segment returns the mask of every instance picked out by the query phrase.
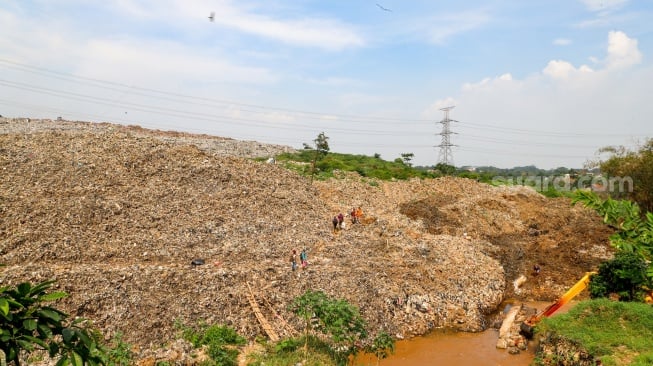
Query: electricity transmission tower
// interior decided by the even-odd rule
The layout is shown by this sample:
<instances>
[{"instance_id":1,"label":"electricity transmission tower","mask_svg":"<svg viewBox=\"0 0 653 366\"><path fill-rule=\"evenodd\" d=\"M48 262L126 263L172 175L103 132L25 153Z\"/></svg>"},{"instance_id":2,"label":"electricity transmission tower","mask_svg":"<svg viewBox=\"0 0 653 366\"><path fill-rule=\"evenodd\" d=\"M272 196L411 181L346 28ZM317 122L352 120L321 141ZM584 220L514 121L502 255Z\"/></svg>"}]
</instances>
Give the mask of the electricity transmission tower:
<instances>
[{"instance_id":1,"label":"electricity transmission tower","mask_svg":"<svg viewBox=\"0 0 653 366\"><path fill-rule=\"evenodd\" d=\"M439 123L443 124L442 128L442 132L435 135L441 135L441 144L434 146L440 148L438 159L438 163L454 166L452 150L451 147L455 146L457 145L452 144L449 136L456 133L450 130L450 122L459 122L449 118L449 111L456 106L451 106L449 107L441 108L440 110L444 111L445 115L443 119Z\"/></svg>"}]
</instances>

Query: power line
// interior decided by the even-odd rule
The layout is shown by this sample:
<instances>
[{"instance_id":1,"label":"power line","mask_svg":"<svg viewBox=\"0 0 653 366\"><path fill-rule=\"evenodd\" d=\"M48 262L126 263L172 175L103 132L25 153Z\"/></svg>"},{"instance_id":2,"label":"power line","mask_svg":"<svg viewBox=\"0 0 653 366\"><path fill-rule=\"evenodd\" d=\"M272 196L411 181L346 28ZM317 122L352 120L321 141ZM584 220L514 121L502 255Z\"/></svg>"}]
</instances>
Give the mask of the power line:
<instances>
[{"instance_id":1,"label":"power line","mask_svg":"<svg viewBox=\"0 0 653 366\"><path fill-rule=\"evenodd\" d=\"M189 119L210 122L211 126L224 125L231 128L226 136L240 135L247 139L260 138L270 141L271 135L254 135L237 128L288 130L314 132L318 130L356 136L392 136L414 138L424 138L428 133L412 127L433 123L426 120L361 116L296 110L185 95L97 79L83 77L0 59L0 66L94 88L120 93L120 97L104 98L97 92L77 93L65 90L49 88L0 78L0 85L10 88L62 98L66 101L77 101L121 109L120 117L112 119L127 122L121 110L130 110L169 117L171 121L180 120L186 125ZM534 136L561 138L633 136L616 134L572 133L501 127L497 124L461 122L449 119L448 109L442 122L441 143L435 147L440 147L440 160L444 159L453 165L452 142L450 125L443 121L458 122L457 128L480 130L508 136L528 136L499 138L465 133L463 138L496 146L558 147L580 149L594 147L569 143L529 141ZM370 144L371 140L358 138L356 143L342 143L338 145L367 148L386 147L412 148L419 149L426 147L412 143L400 144ZM373 123L377 125L402 126L401 130L367 128L363 126L356 128L347 127ZM525 156L573 158L576 156L562 155L534 154L531 149ZM503 154L502 150L475 150L468 146L460 151ZM54 110L61 114L70 112L41 105L27 107L34 110ZM164 122L139 122L147 128L159 128ZM134 103L132 96L151 98L150 103ZM195 110L196 106L218 110L218 114ZM220 132L195 129L183 126L184 130L216 134ZM224 115L230 113L230 108L243 112L242 116ZM271 114L281 114L281 120L270 121ZM276 141L292 141L286 137L273 136ZM18 101L6 101L2 104L21 105ZM81 112L72 112L81 115L99 116ZM351 123L339 126L332 122ZM169 128L174 129L180 126L172 124ZM126 101L122 101L128 94L130 98ZM100 120L104 119L104 115L99 115Z\"/></svg>"},{"instance_id":2,"label":"power line","mask_svg":"<svg viewBox=\"0 0 653 366\"><path fill-rule=\"evenodd\" d=\"M110 81L80 76L39 67L32 66L0 58L0 63L6 63L5 67L9 67L15 69L61 80L78 83L113 91L122 91L126 88L134 94L158 99L179 102L179 98L184 99L184 103L196 104L206 106L216 106L208 104L203 104L193 101L201 101L224 106L234 106L252 108L255 110L243 109L247 111L260 113L266 111L286 112L291 114L307 116L324 119L338 118L344 121L350 121L362 123L371 123L378 124L379 122L392 123L400 122L404 123L429 124L429 120L423 119L388 118L389 117L366 116L343 114L308 111L285 108L265 106L234 101L217 99L194 96L131 85Z\"/></svg>"},{"instance_id":3,"label":"power line","mask_svg":"<svg viewBox=\"0 0 653 366\"><path fill-rule=\"evenodd\" d=\"M119 104L107 99L95 97L77 93L48 88L34 86L27 84L0 79L0 85L27 91L48 95L67 98L68 99L114 107L118 107L143 112L186 118L192 118L209 122L226 123L236 123L247 126L281 129L313 131L321 126L307 126L289 123L275 122L273 126L268 122L258 119L221 116L205 113L166 107L154 106L129 102L122 102ZM366 129L336 128L329 128L330 131L352 134L386 136L414 136L414 132L408 131L403 132L384 130L380 130L374 131Z\"/></svg>"},{"instance_id":4,"label":"power line","mask_svg":"<svg viewBox=\"0 0 653 366\"><path fill-rule=\"evenodd\" d=\"M118 92L125 94L134 95L171 102L183 103L212 108L239 107L239 111L255 113L283 112L296 117L310 116L314 119L329 122L335 118L339 121L346 122L355 122L359 124L384 124L395 125L399 122L403 125L426 125L430 124L429 120L421 119L393 118L309 111L267 106L228 100L214 99L188 95L104 80L80 76L72 74L29 65L18 62L0 58L0 62L5 67L61 80ZM467 122L459 124L461 129L470 126L475 129L483 129L506 134L529 135L556 137L629 137L633 135L608 134L560 132L500 127L498 123L478 123Z\"/></svg>"}]
</instances>

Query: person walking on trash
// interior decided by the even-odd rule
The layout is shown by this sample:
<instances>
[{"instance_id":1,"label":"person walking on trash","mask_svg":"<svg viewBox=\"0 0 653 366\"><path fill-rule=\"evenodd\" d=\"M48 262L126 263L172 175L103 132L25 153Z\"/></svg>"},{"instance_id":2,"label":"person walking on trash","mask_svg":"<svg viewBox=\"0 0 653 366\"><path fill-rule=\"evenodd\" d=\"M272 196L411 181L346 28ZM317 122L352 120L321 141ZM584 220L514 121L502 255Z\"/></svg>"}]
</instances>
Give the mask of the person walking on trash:
<instances>
[{"instance_id":1,"label":"person walking on trash","mask_svg":"<svg viewBox=\"0 0 653 366\"><path fill-rule=\"evenodd\" d=\"M293 248L292 252L290 260L291 260L291 265L292 271L295 271L297 267L297 256L295 248L294 250Z\"/></svg>"},{"instance_id":2,"label":"person walking on trash","mask_svg":"<svg viewBox=\"0 0 653 366\"><path fill-rule=\"evenodd\" d=\"M308 264L307 257L306 248L305 248L301 251L300 256L300 258L302 269L304 269L306 268Z\"/></svg>"}]
</instances>

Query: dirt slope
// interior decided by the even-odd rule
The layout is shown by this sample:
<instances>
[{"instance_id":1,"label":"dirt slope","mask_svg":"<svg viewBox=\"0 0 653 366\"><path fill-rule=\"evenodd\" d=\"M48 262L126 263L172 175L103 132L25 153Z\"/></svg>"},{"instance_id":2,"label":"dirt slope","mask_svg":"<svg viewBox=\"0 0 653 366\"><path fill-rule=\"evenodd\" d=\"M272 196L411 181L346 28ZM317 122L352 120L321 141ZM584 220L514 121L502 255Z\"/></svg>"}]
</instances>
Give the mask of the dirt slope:
<instances>
[{"instance_id":1,"label":"dirt slope","mask_svg":"<svg viewBox=\"0 0 653 366\"><path fill-rule=\"evenodd\" d=\"M292 299L309 288L347 299L358 306L373 329L408 337L442 325L472 332L486 328L486 318L506 297L553 299L609 254L607 240L609 233L593 213L578 207L571 208L567 200L549 200L525 188L497 188L463 179L416 180L407 182L369 182L355 176L313 183L273 164L260 163L233 156L262 156L285 149L256 143L243 150L215 148L215 137L169 133L109 125L7 120L0 121L0 262L8 265L2 269L1 284L14 284L22 280L56 279L59 287L71 295L58 305L72 314L91 318L108 336L120 330L127 340L146 350L175 340L174 321L193 323L200 320L229 324L248 337L263 333L247 301L247 283L252 286L260 307L283 336L290 333L276 313L298 331L302 324L287 309ZM334 234L329 226L331 216L360 205L367 214L363 223ZM306 271L291 272L289 262L290 250L308 248L310 265ZM519 294L513 294L512 282L519 274L528 274L533 263L540 263L543 269L538 277L530 277ZM191 266L194 258L204 258L206 265Z\"/></svg>"}]
</instances>

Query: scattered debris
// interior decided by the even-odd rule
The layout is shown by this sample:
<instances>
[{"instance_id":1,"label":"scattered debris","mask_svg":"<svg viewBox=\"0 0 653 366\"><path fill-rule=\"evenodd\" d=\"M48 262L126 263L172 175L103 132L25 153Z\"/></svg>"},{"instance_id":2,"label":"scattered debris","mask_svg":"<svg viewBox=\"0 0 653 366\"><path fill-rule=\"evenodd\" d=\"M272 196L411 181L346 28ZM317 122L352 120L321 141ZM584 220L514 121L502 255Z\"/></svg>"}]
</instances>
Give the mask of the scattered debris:
<instances>
[{"instance_id":1,"label":"scattered debris","mask_svg":"<svg viewBox=\"0 0 653 366\"><path fill-rule=\"evenodd\" d=\"M199 259L199 258L191 261L191 265L195 266L204 265L205 263L206 262L202 259Z\"/></svg>"}]
</instances>

